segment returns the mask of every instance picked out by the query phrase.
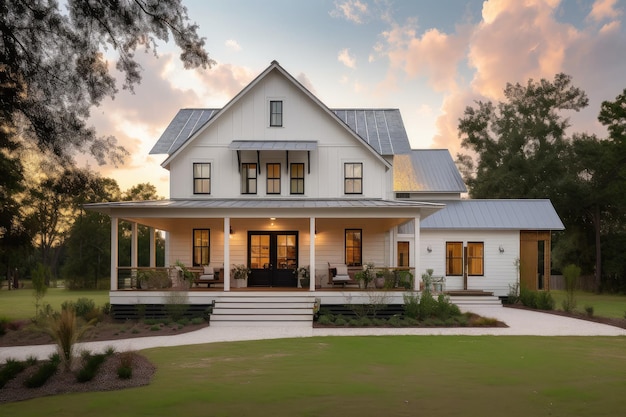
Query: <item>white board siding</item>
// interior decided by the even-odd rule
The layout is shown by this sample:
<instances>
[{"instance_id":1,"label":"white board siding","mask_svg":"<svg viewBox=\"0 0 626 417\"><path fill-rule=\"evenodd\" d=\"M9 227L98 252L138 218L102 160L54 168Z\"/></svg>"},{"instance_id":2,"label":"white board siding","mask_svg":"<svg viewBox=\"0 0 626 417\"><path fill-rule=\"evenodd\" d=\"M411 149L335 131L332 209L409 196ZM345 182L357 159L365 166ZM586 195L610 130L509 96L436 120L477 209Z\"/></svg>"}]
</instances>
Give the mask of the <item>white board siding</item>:
<instances>
[{"instance_id":1,"label":"white board siding","mask_svg":"<svg viewBox=\"0 0 626 417\"><path fill-rule=\"evenodd\" d=\"M334 198L343 197L343 162L362 162L364 170L363 197L386 198L391 191L391 173L366 145L354 137L334 119L289 82L276 74L271 74L222 114L170 162L170 197L175 198L242 198L240 191L240 176L236 151L227 149L232 140L317 140L318 149L310 153L310 169L305 165L305 197L318 198ZM289 196L289 176L285 152L265 152L261 153L261 174L257 174L257 196L265 198L266 178L265 163L270 162L282 163L281 196ZM211 196L193 195L192 167L193 162L211 162ZM269 127L269 103L271 99L283 99L283 127ZM303 162L308 165L307 152L290 151L289 162ZM257 163L257 151L241 151L241 162Z\"/></svg>"},{"instance_id":2,"label":"white board siding","mask_svg":"<svg viewBox=\"0 0 626 417\"><path fill-rule=\"evenodd\" d=\"M440 276L445 275L445 248L446 242L484 242L484 276L468 276L468 290L478 290L493 291L494 295L503 296L507 295L509 291L509 285L515 285L518 273L515 260L519 259L520 248L519 231L443 231L421 230L421 268L423 273L426 269L434 269L434 275ZM463 276L448 276L446 280L446 290L463 290ZM428 252L427 247L432 247L432 252ZM502 254L499 249L501 245L504 250Z\"/></svg>"}]
</instances>

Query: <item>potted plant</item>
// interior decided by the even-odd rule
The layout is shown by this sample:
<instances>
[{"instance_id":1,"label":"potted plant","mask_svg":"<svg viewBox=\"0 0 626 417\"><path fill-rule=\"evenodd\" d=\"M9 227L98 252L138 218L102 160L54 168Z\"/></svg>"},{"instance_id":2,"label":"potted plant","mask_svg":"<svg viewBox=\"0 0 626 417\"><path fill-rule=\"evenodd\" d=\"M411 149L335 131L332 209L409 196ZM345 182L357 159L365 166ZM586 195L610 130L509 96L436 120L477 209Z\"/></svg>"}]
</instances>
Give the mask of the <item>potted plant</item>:
<instances>
[{"instance_id":1,"label":"potted plant","mask_svg":"<svg viewBox=\"0 0 626 417\"><path fill-rule=\"evenodd\" d=\"M357 280L361 289L366 289L376 276L374 269L374 263L367 263L363 265L363 270L356 273L355 276L355 280Z\"/></svg>"},{"instance_id":2,"label":"potted plant","mask_svg":"<svg viewBox=\"0 0 626 417\"><path fill-rule=\"evenodd\" d=\"M309 288L310 284L310 274L309 265L298 268L298 269L294 271L299 279L301 287L304 288Z\"/></svg>"},{"instance_id":3,"label":"potted plant","mask_svg":"<svg viewBox=\"0 0 626 417\"><path fill-rule=\"evenodd\" d=\"M175 267L179 272L182 279L182 283L184 283L185 287L190 288L195 281L196 279L196 275L191 271L189 271L187 267L181 261L177 260L175 263Z\"/></svg>"},{"instance_id":4,"label":"potted plant","mask_svg":"<svg viewBox=\"0 0 626 417\"><path fill-rule=\"evenodd\" d=\"M251 271L245 265L241 264L235 264L231 270L232 277L235 279L236 286L239 288L245 287L248 276Z\"/></svg>"},{"instance_id":5,"label":"potted plant","mask_svg":"<svg viewBox=\"0 0 626 417\"><path fill-rule=\"evenodd\" d=\"M389 271L387 268L384 268L380 270L377 270L375 274L377 276L374 280L374 284L376 289L381 289L385 288L386 278L386 276Z\"/></svg>"}]
</instances>

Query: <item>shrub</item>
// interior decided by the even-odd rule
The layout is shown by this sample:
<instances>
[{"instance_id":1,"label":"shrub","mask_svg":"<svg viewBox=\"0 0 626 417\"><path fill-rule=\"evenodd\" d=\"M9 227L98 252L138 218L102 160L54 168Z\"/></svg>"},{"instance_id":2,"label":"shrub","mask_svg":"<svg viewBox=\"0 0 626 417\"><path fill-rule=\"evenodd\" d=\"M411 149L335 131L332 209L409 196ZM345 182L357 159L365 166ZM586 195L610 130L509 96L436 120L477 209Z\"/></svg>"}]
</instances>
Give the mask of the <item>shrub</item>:
<instances>
[{"instance_id":1,"label":"shrub","mask_svg":"<svg viewBox=\"0 0 626 417\"><path fill-rule=\"evenodd\" d=\"M0 336L6 334L6 330L8 329L10 321L8 318L4 317L0 317Z\"/></svg>"},{"instance_id":2,"label":"shrub","mask_svg":"<svg viewBox=\"0 0 626 417\"><path fill-rule=\"evenodd\" d=\"M585 307L585 311L588 317L593 317L594 313L594 307L590 305L586 305Z\"/></svg>"},{"instance_id":3,"label":"shrub","mask_svg":"<svg viewBox=\"0 0 626 417\"><path fill-rule=\"evenodd\" d=\"M71 367L74 346L85 331L91 327L91 322L79 328L77 323L75 310L71 309L62 309L61 313L54 316L51 320L47 328L48 333L51 335L57 344L58 352L65 364L65 368L69 370Z\"/></svg>"},{"instance_id":4,"label":"shrub","mask_svg":"<svg viewBox=\"0 0 626 417\"><path fill-rule=\"evenodd\" d=\"M554 310L555 302L550 292L548 291L538 291L536 298L536 303L537 309L546 310Z\"/></svg>"},{"instance_id":5,"label":"shrub","mask_svg":"<svg viewBox=\"0 0 626 417\"><path fill-rule=\"evenodd\" d=\"M166 298L166 302L165 307L167 312L169 316L172 320L177 321L183 317L187 311L189 307L189 301L187 296L185 292L170 291Z\"/></svg>"},{"instance_id":6,"label":"shrub","mask_svg":"<svg viewBox=\"0 0 626 417\"><path fill-rule=\"evenodd\" d=\"M120 363L117 369L117 374L120 379L130 379L132 376L132 365L134 358L134 352L124 352L119 355Z\"/></svg>"},{"instance_id":7,"label":"shrub","mask_svg":"<svg viewBox=\"0 0 626 417\"><path fill-rule=\"evenodd\" d=\"M405 316L415 319L420 319L420 309L419 307L420 297L418 293L404 293L403 296L404 303L403 307Z\"/></svg>"},{"instance_id":8,"label":"shrub","mask_svg":"<svg viewBox=\"0 0 626 417\"><path fill-rule=\"evenodd\" d=\"M111 306L110 302L105 302L101 309L102 314L109 316L111 313Z\"/></svg>"},{"instance_id":9,"label":"shrub","mask_svg":"<svg viewBox=\"0 0 626 417\"><path fill-rule=\"evenodd\" d=\"M200 324L204 323L206 320L204 318L200 317L195 317L191 319L191 324L197 325Z\"/></svg>"},{"instance_id":10,"label":"shrub","mask_svg":"<svg viewBox=\"0 0 626 417\"><path fill-rule=\"evenodd\" d=\"M447 320L447 319L455 316L460 315L460 311L458 307L450 302L449 298L443 294L439 294L435 308L435 316L443 320Z\"/></svg>"},{"instance_id":11,"label":"shrub","mask_svg":"<svg viewBox=\"0 0 626 417\"><path fill-rule=\"evenodd\" d=\"M522 304L527 307L532 308L537 308L537 294L536 292L526 288L522 287L520 290L520 294L519 299Z\"/></svg>"},{"instance_id":12,"label":"shrub","mask_svg":"<svg viewBox=\"0 0 626 417\"><path fill-rule=\"evenodd\" d=\"M93 355L87 354L87 358L84 366L78 373L76 378L79 383L87 382L93 379L96 375L99 368L106 358L106 354L99 354Z\"/></svg>"},{"instance_id":13,"label":"shrub","mask_svg":"<svg viewBox=\"0 0 626 417\"><path fill-rule=\"evenodd\" d=\"M575 292L576 284L581 272L581 268L575 265L571 264L563 268L563 273L565 284L566 293L566 297L562 304L564 311L568 312L572 312L576 307Z\"/></svg>"},{"instance_id":14,"label":"shrub","mask_svg":"<svg viewBox=\"0 0 626 417\"><path fill-rule=\"evenodd\" d=\"M332 316L330 315L328 315L324 314L326 315L321 315L318 320L318 323L324 325L328 325L333 323Z\"/></svg>"},{"instance_id":15,"label":"shrub","mask_svg":"<svg viewBox=\"0 0 626 417\"><path fill-rule=\"evenodd\" d=\"M435 315L436 310L437 306L437 302L432 296L429 291L424 291L420 299L419 306L419 319L425 320Z\"/></svg>"},{"instance_id":16,"label":"shrub","mask_svg":"<svg viewBox=\"0 0 626 417\"><path fill-rule=\"evenodd\" d=\"M4 387L8 381L14 378L26 368L26 366L23 362L12 359L7 359L4 365L0 371L0 388Z\"/></svg>"},{"instance_id":17,"label":"shrub","mask_svg":"<svg viewBox=\"0 0 626 417\"><path fill-rule=\"evenodd\" d=\"M336 318L335 321L335 325L338 326L345 326L347 323L346 319L340 316L341 317Z\"/></svg>"},{"instance_id":18,"label":"shrub","mask_svg":"<svg viewBox=\"0 0 626 417\"><path fill-rule=\"evenodd\" d=\"M28 378L24 381L24 385L28 388L37 388L43 386L48 380L51 377L57 372L59 361L57 360L55 361L51 360L41 364L35 373Z\"/></svg>"}]
</instances>

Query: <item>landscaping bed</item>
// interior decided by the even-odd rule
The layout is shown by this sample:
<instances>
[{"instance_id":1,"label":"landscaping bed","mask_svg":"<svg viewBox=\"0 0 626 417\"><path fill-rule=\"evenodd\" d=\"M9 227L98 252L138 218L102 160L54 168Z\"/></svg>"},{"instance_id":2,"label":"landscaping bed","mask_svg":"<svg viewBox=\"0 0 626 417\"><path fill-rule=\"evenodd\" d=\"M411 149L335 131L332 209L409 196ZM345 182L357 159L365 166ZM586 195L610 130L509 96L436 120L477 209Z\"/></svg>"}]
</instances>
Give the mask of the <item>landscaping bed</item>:
<instances>
[{"instance_id":1,"label":"landscaping bed","mask_svg":"<svg viewBox=\"0 0 626 417\"><path fill-rule=\"evenodd\" d=\"M537 311L545 313L574 318L609 325L621 328L626 330L626 318L614 318L595 316L590 316L586 314L578 312L571 312L569 313L562 310L552 310L538 309L525 306L521 304L504 304L504 307L511 308L515 308L527 310Z\"/></svg>"}]
</instances>

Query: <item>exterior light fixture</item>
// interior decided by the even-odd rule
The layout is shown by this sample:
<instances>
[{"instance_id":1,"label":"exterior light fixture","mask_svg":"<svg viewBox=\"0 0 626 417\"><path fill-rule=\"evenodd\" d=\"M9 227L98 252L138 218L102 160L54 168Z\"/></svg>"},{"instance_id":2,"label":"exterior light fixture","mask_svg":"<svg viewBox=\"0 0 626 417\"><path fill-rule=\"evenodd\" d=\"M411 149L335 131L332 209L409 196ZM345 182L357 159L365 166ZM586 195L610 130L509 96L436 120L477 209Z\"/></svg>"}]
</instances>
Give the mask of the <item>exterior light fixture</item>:
<instances>
[{"instance_id":1,"label":"exterior light fixture","mask_svg":"<svg viewBox=\"0 0 626 417\"><path fill-rule=\"evenodd\" d=\"M501 244L499 247L499 251L501 254L504 253L504 248Z\"/></svg>"},{"instance_id":2,"label":"exterior light fixture","mask_svg":"<svg viewBox=\"0 0 626 417\"><path fill-rule=\"evenodd\" d=\"M432 251L432 246L428 245L430 246L427 246L427 249L426 249L428 253L431 253Z\"/></svg>"}]
</instances>

